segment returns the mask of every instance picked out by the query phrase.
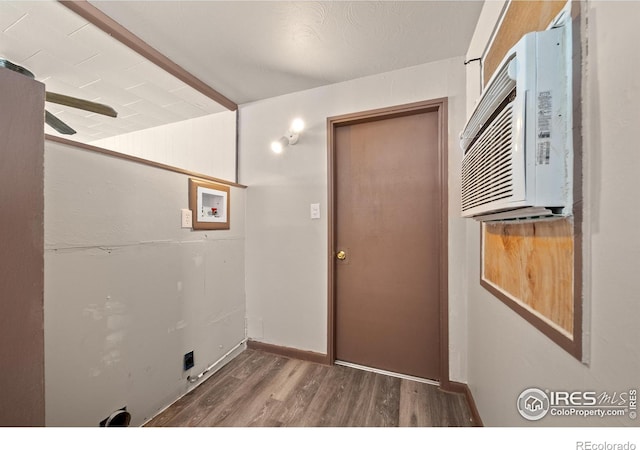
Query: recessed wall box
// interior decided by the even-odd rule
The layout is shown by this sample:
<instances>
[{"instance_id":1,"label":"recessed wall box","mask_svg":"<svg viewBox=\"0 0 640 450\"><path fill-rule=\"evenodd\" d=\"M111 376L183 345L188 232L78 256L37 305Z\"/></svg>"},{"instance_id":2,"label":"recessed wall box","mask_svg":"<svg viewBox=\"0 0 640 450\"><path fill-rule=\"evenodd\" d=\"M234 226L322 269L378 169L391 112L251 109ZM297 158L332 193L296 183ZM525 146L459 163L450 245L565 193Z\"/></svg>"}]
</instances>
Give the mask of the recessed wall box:
<instances>
[{"instance_id":1,"label":"recessed wall box","mask_svg":"<svg viewBox=\"0 0 640 450\"><path fill-rule=\"evenodd\" d=\"M191 351L184 355L183 362L183 370L187 370L193 367L194 367L194 353L195 352Z\"/></svg>"},{"instance_id":2,"label":"recessed wall box","mask_svg":"<svg viewBox=\"0 0 640 450\"><path fill-rule=\"evenodd\" d=\"M205 230L226 229L230 229L230 187L192 178L189 181L189 206L193 213L193 230Z\"/></svg>"}]
</instances>

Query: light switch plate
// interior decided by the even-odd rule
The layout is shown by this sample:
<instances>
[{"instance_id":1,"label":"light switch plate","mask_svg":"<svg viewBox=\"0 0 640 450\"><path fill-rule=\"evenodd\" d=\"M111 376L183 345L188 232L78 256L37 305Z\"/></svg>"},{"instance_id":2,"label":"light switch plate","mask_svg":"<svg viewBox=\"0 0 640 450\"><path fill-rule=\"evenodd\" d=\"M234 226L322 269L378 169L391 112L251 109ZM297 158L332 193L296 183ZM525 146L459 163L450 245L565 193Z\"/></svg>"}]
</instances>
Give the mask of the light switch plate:
<instances>
[{"instance_id":1,"label":"light switch plate","mask_svg":"<svg viewBox=\"0 0 640 450\"><path fill-rule=\"evenodd\" d=\"M184 228L192 228L192 211L189 209L181 209L181 227Z\"/></svg>"},{"instance_id":2,"label":"light switch plate","mask_svg":"<svg viewBox=\"0 0 640 450\"><path fill-rule=\"evenodd\" d=\"M312 203L314 204L310 204L310 218L313 219L319 219L320 217L320 204L318 203Z\"/></svg>"}]
</instances>

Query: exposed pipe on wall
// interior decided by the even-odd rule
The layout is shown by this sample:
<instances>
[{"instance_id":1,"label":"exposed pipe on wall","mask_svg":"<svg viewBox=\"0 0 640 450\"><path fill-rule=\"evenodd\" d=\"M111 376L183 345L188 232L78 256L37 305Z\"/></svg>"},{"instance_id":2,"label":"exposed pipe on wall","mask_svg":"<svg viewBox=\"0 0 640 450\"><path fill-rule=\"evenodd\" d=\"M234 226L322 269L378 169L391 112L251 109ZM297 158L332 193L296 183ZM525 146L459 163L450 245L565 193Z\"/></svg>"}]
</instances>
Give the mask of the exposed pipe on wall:
<instances>
[{"instance_id":1,"label":"exposed pipe on wall","mask_svg":"<svg viewBox=\"0 0 640 450\"><path fill-rule=\"evenodd\" d=\"M209 366L201 373L194 377L190 375L186 378L190 383L194 383L201 379L202 377L229 356L237 349L241 346L245 344L248 338L245 338L239 343L230 350L224 355Z\"/></svg>"}]
</instances>

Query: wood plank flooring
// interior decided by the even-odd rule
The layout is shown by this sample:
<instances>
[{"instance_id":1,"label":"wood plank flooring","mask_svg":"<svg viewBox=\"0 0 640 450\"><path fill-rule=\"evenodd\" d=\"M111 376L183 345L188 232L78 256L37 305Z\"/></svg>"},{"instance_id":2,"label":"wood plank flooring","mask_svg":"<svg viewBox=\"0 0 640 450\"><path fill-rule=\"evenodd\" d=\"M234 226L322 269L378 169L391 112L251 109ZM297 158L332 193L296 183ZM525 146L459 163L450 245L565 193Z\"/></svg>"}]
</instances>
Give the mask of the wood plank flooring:
<instances>
[{"instance_id":1,"label":"wood plank flooring","mask_svg":"<svg viewBox=\"0 0 640 450\"><path fill-rule=\"evenodd\" d=\"M256 350L247 349L218 372L147 423L149 427L386 427L471 426L471 414L464 395L442 392L436 386L341 366L328 366L279 356Z\"/></svg>"}]
</instances>

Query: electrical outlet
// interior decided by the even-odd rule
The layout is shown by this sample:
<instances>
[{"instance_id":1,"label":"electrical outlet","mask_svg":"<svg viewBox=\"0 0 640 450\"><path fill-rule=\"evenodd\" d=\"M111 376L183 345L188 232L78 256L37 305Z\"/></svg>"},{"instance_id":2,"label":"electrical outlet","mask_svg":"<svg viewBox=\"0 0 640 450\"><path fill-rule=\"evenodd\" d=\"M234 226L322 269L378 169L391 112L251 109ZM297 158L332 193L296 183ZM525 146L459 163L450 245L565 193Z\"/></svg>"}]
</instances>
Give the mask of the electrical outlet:
<instances>
[{"instance_id":1,"label":"electrical outlet","mask_svg":"<svg viewBox=\"0 0 640 450\"><path fill-rule=\"evenodd\" d=\"M181 212L181 227L184 228L192 228L192 211L189 209L182 209Z\"/></svg>"},{"instance_id":2,"label":"electrical outlet","mask_svg":"<svg viewBox=\"0 0 640 450\"><path fill-rule=\"evenodd\" d=\"M184 355L183 366L185 371L193 367L194 367L194 351L190 351Z\"/></svg>"},{"instance_id":3,"label":"electrical outlet","mask_svg":"<svg viewBox=\"0 0 640 450\"><path fill-rule=\"evenodd\" d=\"M319 219L320 217L320 204L318 203L312 203L314 204L310 204L310 218L313 219Z\"/></svg>"}]
</instances>

